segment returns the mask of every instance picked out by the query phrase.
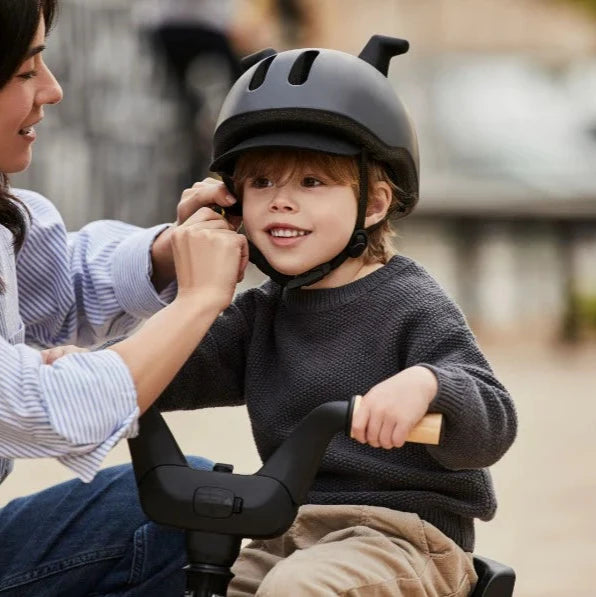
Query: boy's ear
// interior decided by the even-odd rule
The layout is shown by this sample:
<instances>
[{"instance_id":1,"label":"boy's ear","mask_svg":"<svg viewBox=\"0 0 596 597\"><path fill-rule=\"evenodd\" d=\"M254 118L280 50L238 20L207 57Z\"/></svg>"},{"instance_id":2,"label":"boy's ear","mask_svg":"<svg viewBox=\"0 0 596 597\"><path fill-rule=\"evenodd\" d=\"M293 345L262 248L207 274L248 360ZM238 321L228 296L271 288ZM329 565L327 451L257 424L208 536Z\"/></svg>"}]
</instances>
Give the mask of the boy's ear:
<instances>
[{"instance_id":1,"label":"boy's ear","mask_svg":"<svg viewBox=\"0 0 596 597\"><path fill-rule=\"evenodd\" d=\"M373 192L369 198L366 212L365 225L365 229L383 220L386 216L392 200L392 191L388 183L381 181L374 182Z\"/></svg>"}]
</instances>

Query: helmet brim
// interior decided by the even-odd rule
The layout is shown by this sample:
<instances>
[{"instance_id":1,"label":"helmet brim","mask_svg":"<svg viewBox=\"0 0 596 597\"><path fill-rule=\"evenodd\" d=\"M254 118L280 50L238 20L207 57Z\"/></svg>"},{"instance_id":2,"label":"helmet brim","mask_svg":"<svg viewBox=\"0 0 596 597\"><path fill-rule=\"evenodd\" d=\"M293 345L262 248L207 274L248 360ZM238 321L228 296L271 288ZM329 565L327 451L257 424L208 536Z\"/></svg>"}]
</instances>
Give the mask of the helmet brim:
<instances>
[{"instance_id":1,"label":"helmet brim","mask_svg":"<svg viewBox=\"0 0 596 597\"><path fill-rule=\"evenodd\" d=\"M287 148L317 151L337 155L358 155L361 151L360 147L345 140L326 135L302 131L293 132L272 132L255 136L240 142L231 149L218 157L210 166L210 171L221 173L232 174L235 161L243 152L255 149L264 149Z\"/></svg>"}]
</instances>

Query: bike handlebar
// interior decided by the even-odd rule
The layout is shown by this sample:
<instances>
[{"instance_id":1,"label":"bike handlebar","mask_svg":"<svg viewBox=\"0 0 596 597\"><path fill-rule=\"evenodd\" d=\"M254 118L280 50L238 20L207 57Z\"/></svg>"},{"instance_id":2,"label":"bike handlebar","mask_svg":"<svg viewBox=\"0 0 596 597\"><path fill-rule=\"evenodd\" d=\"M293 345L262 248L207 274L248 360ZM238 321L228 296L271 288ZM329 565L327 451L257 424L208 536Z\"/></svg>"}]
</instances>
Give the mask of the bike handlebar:
<instances>
[{"instance_id":1,"label":"bike handlebar","mask_svg":"<svg viewBox=\"0 0 596 597\"><path fill-rule=\"evenodd\" d=\"M140 418L140 432L137 438L128 441L142 505L148 517L157 522L180 528L242 537L265 538L278 536L290 527L313 482L325 451L333 435L343 429L349 436L353 413L358 406L360 397L356 396L348 401L328 402L317 407L306 416L277 450L254 475L232 474L230 465L217 465L213 471L203 471L190 468L161 414L153 406ZM431 414L426 416L408 437L408 441L438 443L441 424L441 414Z\"/></svg>"}]
</instances>

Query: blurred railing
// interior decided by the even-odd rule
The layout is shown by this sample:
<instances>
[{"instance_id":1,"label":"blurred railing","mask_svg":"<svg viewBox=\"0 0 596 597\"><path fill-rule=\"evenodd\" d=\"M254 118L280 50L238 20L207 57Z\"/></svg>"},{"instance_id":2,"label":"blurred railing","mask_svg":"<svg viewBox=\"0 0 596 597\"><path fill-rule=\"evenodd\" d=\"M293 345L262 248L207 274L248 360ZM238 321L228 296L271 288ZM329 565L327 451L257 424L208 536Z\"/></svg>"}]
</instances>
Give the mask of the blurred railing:
<instances>
[{"instance_id":1,"label":"blurred railing","mask_svg":"<svg viewBox=\"0 0 596 597\"><path fill-rule=\"evenodd\" d=\"M15 183L39 190L57 204L69 226L76 228L91 220L99 218L116 218L144 225L175 219L175 207L180 191L179 178L189 165L185 162L189 123L179 122L175 93L166 86L164 73L140 32L135 32L130 19L130 3L124 0L62 0L58 28L51 36L48 45L47 60L64 89L65 97L61 105L46 107L46 116L35 151L35 160L27 173L15 178Z\"/></svg>"}]
</instances>

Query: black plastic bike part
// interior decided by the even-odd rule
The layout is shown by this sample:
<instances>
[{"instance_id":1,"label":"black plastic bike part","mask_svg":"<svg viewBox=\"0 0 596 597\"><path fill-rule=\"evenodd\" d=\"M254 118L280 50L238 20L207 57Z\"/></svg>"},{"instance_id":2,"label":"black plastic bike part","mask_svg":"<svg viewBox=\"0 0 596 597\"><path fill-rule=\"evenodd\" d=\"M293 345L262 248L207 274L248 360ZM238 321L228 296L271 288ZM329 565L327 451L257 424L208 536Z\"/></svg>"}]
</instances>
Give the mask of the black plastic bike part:
<instances>
[{"instance_id":1,"label":"black plastic bike part","mask_svg":"<svg viewBox=\"0 0 596 597\"><path fill-rule=\"evenodd\" d=\"M139 437L129 440L129 444L142 507L148 517L159 523L184 529L209 532L216 532L242 537L271 537L279 535L289 528L295 516L297 506L281 480L257 475L240 475L224 472L196 470L189 467L162 417L157 410L151 408L141 417Z\"/></svg>"},{"instance_id":2,"label":"black plastic bike part","mask_svg":"<svg viewBox=\"0 0 596 597\"><path fill-rule=\"evenodd\" d=\"M345 429L346 418L352 418L349 409L353 407L353 401L335 401L320 405L308 414L298 425L290 435L256 474L278 480L285 486L297 507L303 503L316 475L323 455L331 439L336 433Z\"/></svg>"},{"instance_id":3,"label":"black plastic bike part","mask_svg":"<svg viewBox=\"0 0 596 597\"><path fill-rule=\"evenodd\" d=\"M251 476L233 474L232 465L217 463L212 471L201 471L190 468L160 413L153 406L141 417L139 437L128 440L142 507L148 517L156 522L186 530L188 564L185 568L188 597L208 597L225 596L229 582L234 577L230 570L238 555L243 537L266 538L279 536L289 528L296 517L298 506L303 503L330 439L351 419L352 402L330 402L320 406L307 415L290 436L257 473Z\"/></svg>"},{"instance_id":4,"label":"black plastic bike part","mask_svg":"<svg viewBox=\"0 0 596 597\"><path fill-rule=\"evenodd\" d=\"M234 575L229 571L238 556L241 546L241 538L233 536L193 531L187 531L186 536L186 546L188 557L190 563L184 568L187 582L187 595L211 597L215 595L226 595L228 585Z\"/></svg>"},{"instance_id":5,"label":"black plastic bike part","mask_svg":"<svg viewBox=\"0 0 596 597\"><path fill-rule=\"evenodd\" d=\"M478 577L478 581L471 597L511 597L513 594L516 577L514 570L508 566L502 564L491 559L475 555L474 558L474 566Z\"/></svg>"},{"instance_id":6,"label":"black plastic bike part","mask_svg":"<svg viewBox=\"0 0 596 597\"><path fill-rule=\"evenodd\" d=\"M152 407L140 418L140 432L137 438L128 440L143 509L150 518L160 523L184 529L227 534L240 537L267 538L280 535L292 525L298 506L303 502L316 474L322 456L332 436L344 427L348 410L354 403L342 402L331 402L319 406L305 417L290 436L255 475L240 475L229 472L195 470L189 467L169 429L158 411ZM305 437L310 438L307 451L304 445Z\"/></svg>"}]
</instances>

